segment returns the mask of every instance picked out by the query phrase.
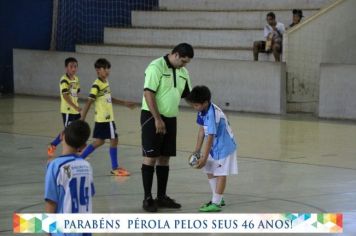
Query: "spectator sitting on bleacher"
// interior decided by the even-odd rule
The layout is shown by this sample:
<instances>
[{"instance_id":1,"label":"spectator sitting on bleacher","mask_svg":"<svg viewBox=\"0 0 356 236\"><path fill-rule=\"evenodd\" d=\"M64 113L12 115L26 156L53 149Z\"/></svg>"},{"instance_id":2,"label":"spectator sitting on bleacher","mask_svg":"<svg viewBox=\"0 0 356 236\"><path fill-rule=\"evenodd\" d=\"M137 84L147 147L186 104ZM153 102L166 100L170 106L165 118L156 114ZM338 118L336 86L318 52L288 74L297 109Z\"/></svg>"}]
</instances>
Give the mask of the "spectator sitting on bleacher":
<instances>
[{"instance_id":1,"label":"spectator sitting on bleacher","mask_svg":"<svg viewBox=\"0 0 356 236\"><path fill-rule=\"evenodd\" d=\"M268 24L264 27L264 37L266 41L255 41L253 45L253 50L254 60L258 62L258 53L261 52L268 53L272 52L276 61L280 61L280 57L282 50L282 41L283 33L285 32L285 28L284 24L276 21L275 13L271 12L267 14L266 20Z\"/></svg>"},{"instance_id":2,"label":"spectator sitting on bleacher","mask_svg":"<svg viewBox=\"0 0 356 236\"><path fill-rule=\"evenodd\" d=\"M292 24L289 25L289 28L291 28L296 25L299 24L302 18L303 16L304 18L302 10L298 9L293 9L292 14L293 12Z\"/></svg>"}]
</instances>

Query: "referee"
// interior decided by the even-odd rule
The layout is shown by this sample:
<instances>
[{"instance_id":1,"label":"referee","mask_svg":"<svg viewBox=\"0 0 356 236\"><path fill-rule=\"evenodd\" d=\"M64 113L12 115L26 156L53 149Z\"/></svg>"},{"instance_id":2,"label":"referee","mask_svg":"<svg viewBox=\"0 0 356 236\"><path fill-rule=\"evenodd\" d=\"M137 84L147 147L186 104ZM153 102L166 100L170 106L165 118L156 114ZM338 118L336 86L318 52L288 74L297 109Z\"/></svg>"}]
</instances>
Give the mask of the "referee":
<instances>
[{"instance_id":1,"label":"referee","mask_svg":"<svg viewBox=\"0 0 356 236\"><path fill-rule=\"evenodd\" d=\"M192 46L186 43L182 43L174 47L175 48L169 54L154 60L149 64L145 71L145 76L144 89L141 113L142 146L143 160L141 169L144 191L143 209L148 212L156 212L158 207L163 208L181 208L181 204L167 196L166 192L169 173L169 161L171 156L176 156L176 144L177 122L176 118L178 113L180 100L188 95L191 89L191 84L188 72L185 67L195 55ZM152 186L155 169L157 177L157 198L154 200L152 196Z\"/></svg>"}]
</instances>

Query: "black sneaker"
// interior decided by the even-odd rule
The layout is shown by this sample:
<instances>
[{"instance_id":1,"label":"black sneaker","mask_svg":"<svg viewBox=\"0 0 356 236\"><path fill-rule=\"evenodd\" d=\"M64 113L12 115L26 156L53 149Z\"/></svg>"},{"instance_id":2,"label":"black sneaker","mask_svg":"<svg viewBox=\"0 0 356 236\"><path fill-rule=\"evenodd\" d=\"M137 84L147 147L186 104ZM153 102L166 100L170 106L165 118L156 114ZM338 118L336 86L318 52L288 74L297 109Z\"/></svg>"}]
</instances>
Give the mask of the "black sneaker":
<instances>
[{"instance_id":1,"label":"black sneaker","mask_svg":"<svg viewBox=\"0 0 356 236\"><path fill-rule=\"evenodd\" d=\"M174 208L176 209L181 208L181 204L177 203L174 199L172 199L166 195L167 196L161 197L156 198L156 202L158 207L167 208Z\"/></svg>"},{"instance_id":2,"label":"black sneaker","mask_svg":"<svg viewBox=\"0 0 356 236\"><path fill-rule=\"evenodd\" d=\"M150 212L157 212L157 207L155 201L150 197L151 198L147 198L143 200L143 204L142 206L145 211Z\"/></svg>"}]
</instances>

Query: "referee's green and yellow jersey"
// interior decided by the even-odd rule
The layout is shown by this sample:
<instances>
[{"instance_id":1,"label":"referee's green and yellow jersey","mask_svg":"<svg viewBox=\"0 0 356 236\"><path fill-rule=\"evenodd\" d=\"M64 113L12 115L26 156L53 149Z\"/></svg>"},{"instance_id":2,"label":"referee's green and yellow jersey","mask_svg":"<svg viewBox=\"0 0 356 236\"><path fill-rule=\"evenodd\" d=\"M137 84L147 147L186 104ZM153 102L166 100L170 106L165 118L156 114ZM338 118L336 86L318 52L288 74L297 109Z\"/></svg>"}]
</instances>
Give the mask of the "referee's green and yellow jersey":
<instances>
[{"instance_id":1,"label":"referee's green and yellow jersey","mask_svg":"<svg viewBox=\"0 0 356 236\"><path fill-rule=\"evenodd\" d=\"M155 97L158 109L160 114L166 117L177 117L179 110L179 105L181 98L184 98L191 90L191 84L189 75L187 69L183 67L178 69L173 68L168 59L168 54L151 62L148 66L145 71L145 75L144 90L148 90L155 93ZM149 108L144 97L143 96L142 105L142 110L149 111Z\"/></svg>"},{"instance_id":2,"label":"referee's green and yellow jersey","mask_svg":"<svg viewBox=\"0 0 356 236\"><path fill-rule=\"evenodd\" d=\"M111 96L111 92L108 80L104 81L99 78L97 78L94 82L91 88L89 98L95 100L95 122L109 122L114 121L113 109L112 104Z\"/></svg>"},{"instance_id":3,"label":"referee's green and yellow jersey","mask_svg":"<svg viewBox=\"0 0 356 236\"><path fill-rule=\"evenodd\" d=\"M73 103L77 106L78 106L78 94L80 91L80 86L79 79L77 76L73 76L73 79L70 79L67 75L63 75L60 79L60 87L61 101L61 105L60 110L61 108L61 113L70 114L79 114L79 112L75 110L72 106L71 107L63 97L64 94L69 94L69 96Z\"/></svg>"}]
</instances>

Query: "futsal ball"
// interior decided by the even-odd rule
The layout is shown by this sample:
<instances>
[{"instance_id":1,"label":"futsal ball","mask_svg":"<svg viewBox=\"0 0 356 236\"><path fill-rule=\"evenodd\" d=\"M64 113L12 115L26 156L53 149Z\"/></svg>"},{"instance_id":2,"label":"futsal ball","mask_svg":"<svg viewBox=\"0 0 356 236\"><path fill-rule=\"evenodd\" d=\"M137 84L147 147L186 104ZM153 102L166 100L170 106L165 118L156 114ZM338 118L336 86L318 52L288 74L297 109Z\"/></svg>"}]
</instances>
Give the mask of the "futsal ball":
<instances>
[{"instance_id":1,"label":"futsal ball","mask_svg":"<svg viewBox=\"0 0 356 236\"><path fill-rule=\"evenodd\" d=\"M198 161L200 158L200 153L193 153L193 154L189 156L188 161L189 165L194 168L197 168L198 162Z\"/></svg>"}]
</instances>

